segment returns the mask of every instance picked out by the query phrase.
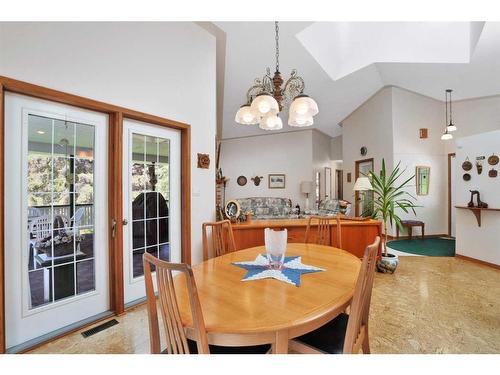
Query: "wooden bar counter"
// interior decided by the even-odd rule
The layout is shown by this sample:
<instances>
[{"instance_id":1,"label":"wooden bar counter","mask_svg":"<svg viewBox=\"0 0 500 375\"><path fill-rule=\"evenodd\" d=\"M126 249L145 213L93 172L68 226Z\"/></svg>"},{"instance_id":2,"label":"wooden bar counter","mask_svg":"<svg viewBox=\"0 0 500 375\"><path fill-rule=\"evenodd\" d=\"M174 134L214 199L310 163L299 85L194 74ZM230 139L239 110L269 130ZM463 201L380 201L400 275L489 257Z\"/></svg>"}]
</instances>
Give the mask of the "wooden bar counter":
<instances>
[{"instance_id":1,"label":"wooden bar counter","mask_svg":"<svg viewBox=\"0 0 500 375\"><path fill-rule=\"evenodd\" d=\"M307 226L307 219L277 219L275 220L253 220L248 223L240 223L232 225L236 248L238 250L264 245L264 228L283 229L288 229L288 243L303 243ZM376 236L381 236L382 230L380 221L375 220L371 220L358 221L346 219L341 219L342 245L343 249L357 256L361 259L367 246L374 242ZM332 244L336 244L336 223L332 220L330 233L332 237ZM310 235L311 238L309 242L314 242L314 237L317 232L313 229ZM314 220L311 225L314 227ZM379 254L381 250L379 247Z\"/></svg>"}]
</instances>

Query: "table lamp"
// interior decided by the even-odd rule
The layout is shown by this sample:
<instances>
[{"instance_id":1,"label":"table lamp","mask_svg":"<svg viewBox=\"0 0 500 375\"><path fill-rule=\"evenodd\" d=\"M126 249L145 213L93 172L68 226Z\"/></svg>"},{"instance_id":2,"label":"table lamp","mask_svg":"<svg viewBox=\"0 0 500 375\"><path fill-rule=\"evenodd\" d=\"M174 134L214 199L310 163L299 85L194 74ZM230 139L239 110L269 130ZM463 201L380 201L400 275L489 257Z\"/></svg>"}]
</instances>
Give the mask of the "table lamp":
<instances>
[{"instance_id":1,"label":"table lamp","mask_svg":"<svg viewBox=\"0 0 500 375\"><path fill-rule=\"evenodd\" d=\"M358 177L356 181L353 188L354 191L359 191L364 193L362 194L366 194L364 192L371 190L373 190L373 187L368 177ZM362 200L360 196L357 201L359 202ZM363 213L361 213L361 216L363 216Z\"/></svg>"},{"instance_id":2,"label":"table lamp","mask_svg":"<svg viewBox=\"0 0 500 375\"><path fill-rule=\"evenodd\" d=\"M306 194L305 208L305 212L309 210L309 195L312 191L312 181L302 181L300 185L301 193Z\"/></svg>"}]
</instances>

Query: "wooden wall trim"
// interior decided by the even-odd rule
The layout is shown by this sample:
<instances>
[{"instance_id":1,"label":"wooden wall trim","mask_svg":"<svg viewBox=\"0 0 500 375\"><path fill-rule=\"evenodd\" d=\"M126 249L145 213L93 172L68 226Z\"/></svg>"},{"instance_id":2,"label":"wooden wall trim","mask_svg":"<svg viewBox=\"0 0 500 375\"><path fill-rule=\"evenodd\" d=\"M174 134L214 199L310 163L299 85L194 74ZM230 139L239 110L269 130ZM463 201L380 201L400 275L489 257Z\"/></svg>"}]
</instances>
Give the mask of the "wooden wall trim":
<instances>
[{"instance_id":1,"label":"wooden wall trim","mask_svg":"<svg viewBox=\"0 0 500 375\"><path fill-rule=\"evenodd\" d=\"M457 154L453 153L449 153L448 156L448 172L447 189L448 195L447 199L448 205L448 236L451 236L452 232L451 218L452 212L452 194L451 167L451 159Z\"/></svg>"},{"instance_id":2,"label":"wooden wall trim","mask_svg":"<svg viewBox=\"0 0 500 375\"><path fill-rule=\"evenodd\" d=\"M355 161L355 173L353 185L355 184L357 179L359 176L359 164L360 164L364 162L372 162L373 167L374 169L374 158L366 158L368 159L364 159ZM355 216L359 216L362 214L360 213L359 212L359 191L355 191L355 203L354 201L355 207Z\"/></svg>"},{"instance_id":3,"label":"wooden wall trim","mask_svg":"<svg viewBox=\"0 0 500 375\"><path fill-rule=\"evenodd\" d=\"M456 254L455 257L461 259L479 264L497 269L500 269L500 265L492 263L491 263L474 258L458 254Z\"/></svg>"},{"instance_id":4,"label":"wooden wall trim","mask_svg":"<svg viewBox=\"0 0 500 375\"><path fill-rule=\"evenodd\" d=\"M4 152L3 144L4 140L4 105L5 91L51 101L108 114L109 116L108 203L109 220L115 219L117 223L115 237L111 236L111 223L109 223L110 299L110 305L117 315L124 313L123 248L123 226L122 182L123 170L122 162L123 154L123 119L127 118L181 131L181 224L182 228L181 243L182 261L191 264L191 167L191 130L190 125L176 121L75 95L51 89L6 77L0 75L0 234L0 353L5 353L6 347L5 341L4 270Z\"/></svg>"},{"instance_id":5,"label":"wooden wall trim","mask_svg":"<svg viewBox=\"0 0 500 375\"><path fill-rule=\"evenodd\" d=\"M2 82L0 82L0 353L5 353L6 349L5 318L5 286L4 263L4 188L4 111L4 88Z\"/></svg>"}]
</instances>

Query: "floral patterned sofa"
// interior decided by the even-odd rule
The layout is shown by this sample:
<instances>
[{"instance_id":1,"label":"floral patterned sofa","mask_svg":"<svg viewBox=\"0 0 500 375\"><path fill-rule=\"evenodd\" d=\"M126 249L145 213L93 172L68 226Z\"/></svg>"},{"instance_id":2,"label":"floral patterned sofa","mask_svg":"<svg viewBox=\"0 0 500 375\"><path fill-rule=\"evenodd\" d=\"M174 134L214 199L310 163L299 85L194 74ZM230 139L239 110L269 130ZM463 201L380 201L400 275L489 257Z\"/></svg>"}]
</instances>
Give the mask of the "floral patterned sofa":
<instances>
[{"instance_id":1,"label":"floral patterned sofa","mask_svg":"<svg viewBox=\"0 0 500 375\"><path fill-rule=\"evenodd\" d=\"M287 198L265 197L252 197L248 198L234 199L239 202L241 209L241 214L244 218L245 212L251 212L252 218L257 220L287 218L292 212L292 201Z\"/></svg>"},{"instance_id":2,"label":"floral patterned sofa","mask_svg":"<svg viewBox=\"0 0 500 375\"><path fill-rule=\"evenodd\" d=\"M324 216L336 215L340 213L348 216L351 210L351 203L347 201L340 200L334 199L326 199L321 202L319 207L318 214Z\"/></svg>"}]
</instances>

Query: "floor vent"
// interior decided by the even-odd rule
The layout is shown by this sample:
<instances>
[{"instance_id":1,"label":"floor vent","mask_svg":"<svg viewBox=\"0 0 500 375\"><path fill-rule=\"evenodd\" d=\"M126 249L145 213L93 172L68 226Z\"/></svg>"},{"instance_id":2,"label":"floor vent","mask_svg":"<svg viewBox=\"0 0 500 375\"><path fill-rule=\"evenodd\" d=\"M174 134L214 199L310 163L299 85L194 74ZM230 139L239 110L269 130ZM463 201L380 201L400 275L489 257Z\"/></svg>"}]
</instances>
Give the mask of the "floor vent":
<instances>
[{"instance_id":1,"label":"floor vent","mask_svg":"<svg viewBox=\"0 0 500 375\"><path fill-rule=\"evenodd\" d=\"M116 319L112 319L97 326L83 332L82 331L82 335L85 339L86 338L95 334L111 327L120 323Z\"/></svg>"}]
</instances>

